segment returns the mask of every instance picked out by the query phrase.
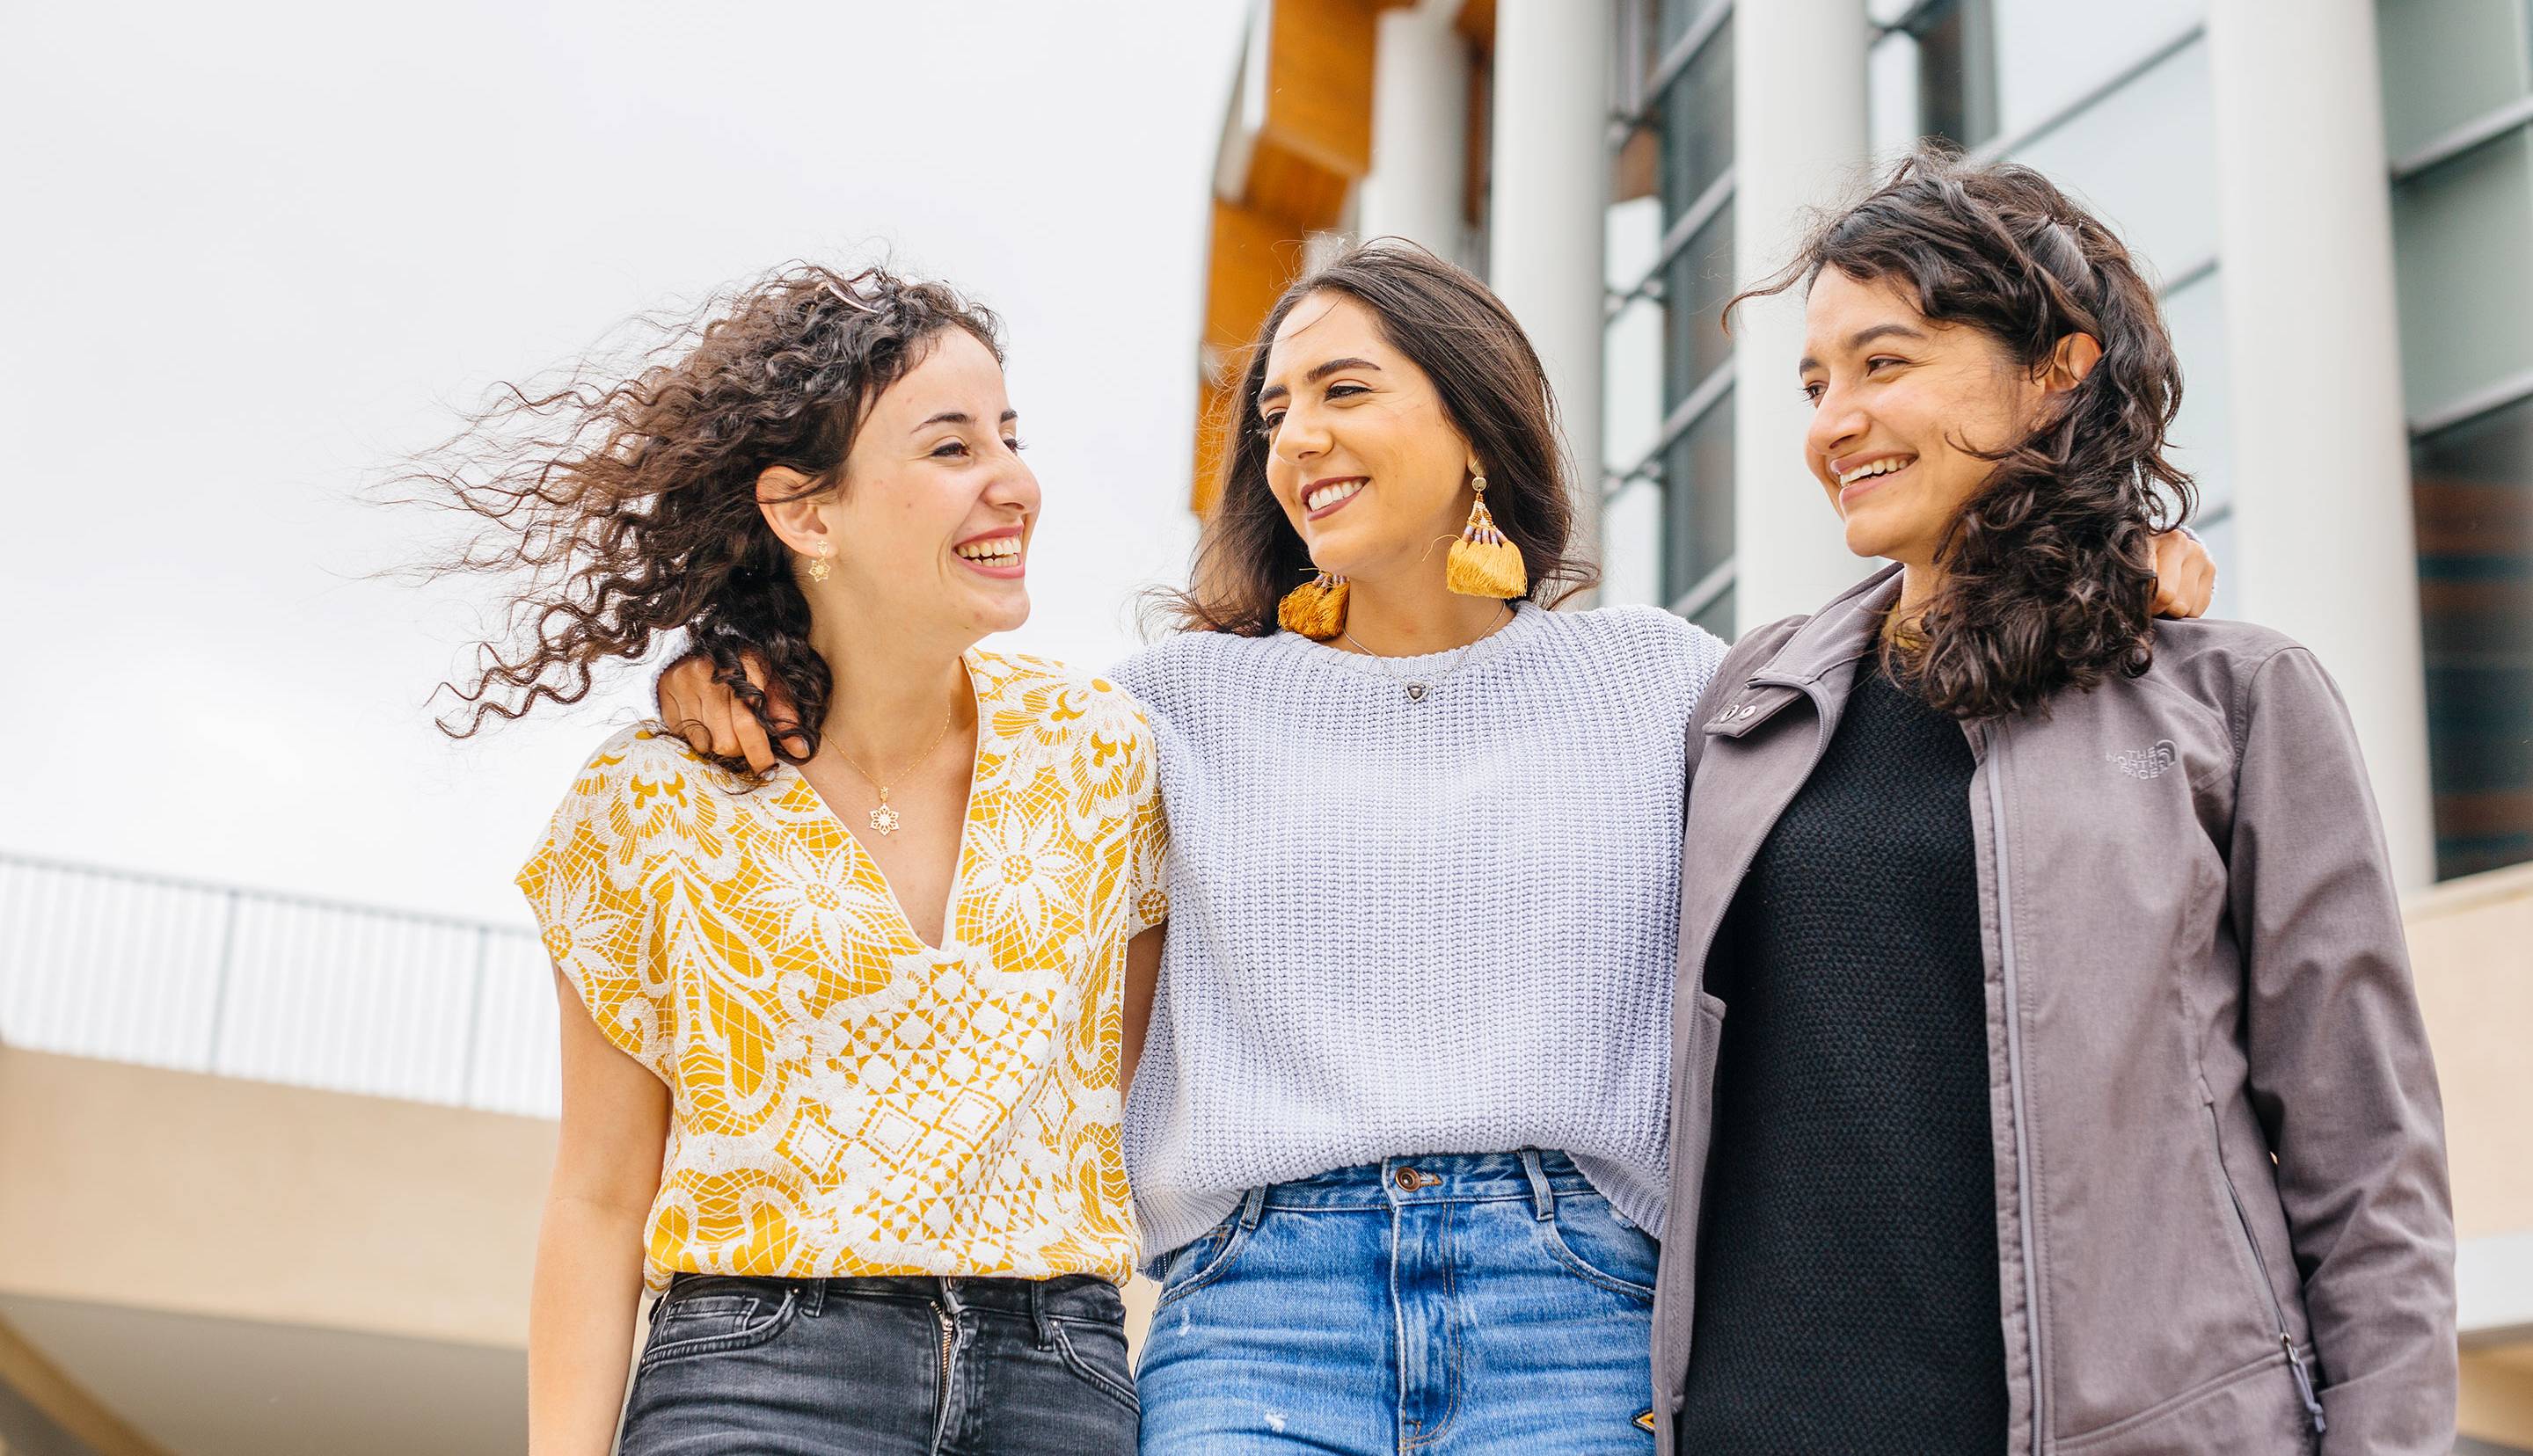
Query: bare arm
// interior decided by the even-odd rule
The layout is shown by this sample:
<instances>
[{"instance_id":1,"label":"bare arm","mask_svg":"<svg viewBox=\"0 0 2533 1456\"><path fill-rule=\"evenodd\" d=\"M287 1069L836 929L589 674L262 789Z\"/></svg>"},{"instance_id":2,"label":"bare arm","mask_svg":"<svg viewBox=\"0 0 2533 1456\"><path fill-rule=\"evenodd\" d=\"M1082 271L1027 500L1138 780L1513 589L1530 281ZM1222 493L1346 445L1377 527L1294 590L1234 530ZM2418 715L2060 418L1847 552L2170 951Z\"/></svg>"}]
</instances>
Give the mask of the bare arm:
<instances>
[{"instance_id":1,"label":"bare arm","mask_svg":"<svg viewBox=\"0 0 2533 1456\"><path fill-rule=\"evenodd\" d=\"M1129 942L1123 1012L1124 1026L1120 1068L1120 1094L1131 1088L1135 1071L1139 1064L1155 996L1157 979L1167 927L1165 921L1137 935Z\"/></svg>"},{"instance_id":2,"label":"bare arm","mask_svg":"<svg viewBox=\"0 0 2533 1456\"><path fill-rule=\"evenodd\" d=\"M556 1165L540 1229L531 1302L529 1351L530 1456L607 1456L613 1447L632 1348L635 1316L641 1293L645 1223L660 1181L670 1114L669 1089L650 1070L609 1042L590 1017L576 991L558 970L555 983L561 1010L562 1113Z\"/></svg>"}]
</instances>

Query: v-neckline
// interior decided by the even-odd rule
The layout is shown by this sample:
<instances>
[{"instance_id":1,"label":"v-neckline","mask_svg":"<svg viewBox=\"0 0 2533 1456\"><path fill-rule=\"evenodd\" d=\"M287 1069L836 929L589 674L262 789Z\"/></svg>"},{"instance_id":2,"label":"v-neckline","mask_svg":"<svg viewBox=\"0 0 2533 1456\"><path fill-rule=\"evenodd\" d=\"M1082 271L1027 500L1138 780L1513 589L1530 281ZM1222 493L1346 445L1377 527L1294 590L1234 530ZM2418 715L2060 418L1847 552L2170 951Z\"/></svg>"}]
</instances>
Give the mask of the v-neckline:
<instances>
[{"instance_id":1,"label":"v-neckline","mask_svg":"<svg viewBox=\"0 0 2533 1456\"><path fill-rule=\"evenodd\" d=\"M987 728L985 692L980 683L977 655L972 649L960 658L974 707L974 727L968 788L959 810L959 832L951 878L942 906L941 945L928 943L914 927L911 911L887 872L847 820L796 765L784 764L844 838L859 865L878 880L896 916L896 928L925 955L938 956L956 939L957 915L970 879L972 814L980 786Z\"/></svg>"}]
</instances>

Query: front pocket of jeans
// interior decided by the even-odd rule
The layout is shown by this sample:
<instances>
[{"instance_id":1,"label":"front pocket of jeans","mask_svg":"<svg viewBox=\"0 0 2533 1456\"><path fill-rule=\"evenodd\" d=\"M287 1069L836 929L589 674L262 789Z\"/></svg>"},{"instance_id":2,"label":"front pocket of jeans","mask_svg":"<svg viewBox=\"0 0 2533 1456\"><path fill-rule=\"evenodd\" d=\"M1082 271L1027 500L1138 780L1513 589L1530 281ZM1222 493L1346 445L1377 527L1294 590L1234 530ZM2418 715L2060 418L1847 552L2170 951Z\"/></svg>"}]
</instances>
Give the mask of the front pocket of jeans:
<instances>
[{"instance_id":1,"label":"front pocket of jeans","mask_svg":"<svg viewBox=\"0 0 2533 1456\"><path fill-rule=\"evenodd\" d=\"M1170 1256L1155 1309L1165 1308L1223 1275L1255 1230L1236 1211L1213 1229Z\"/></svg>"},{"instance_id":2,"label":"front pocket of jeans","mask_svg":"<svg viewBox=\"0 0 2533 1456\"><path fill-rule=\"evenodd\" d=\"M798 1311L798 1294L787 1286L778 1300L765 1293L695 1295L655 1310L651 1338L640 1362L644 1368L689 1357L748 1349L767 1343L789 1326Z\"/></svg>"},{"instance_id":3,"label":"front pocket of jeans","mask_svg":"<svg viewBox=\"0 0 2533 1456\"><path fill-rule=\"evenodd\" d=\"M1130 1412L1140 1414L1140 1404L1128 1363L1123 1330L1109 1325L1056 1318L1049 1326L1054 1345L1066 1366L1086 1383L1121 1404Z\"/></svg>"},{"instance_id":4,"label":"front pocket of jeans","mask_svg":"<svg viewBox=\"0 0 2533 1456\"><path fill-rule=\"evenodd\" d=\"M1650 1302L1655 1296L1652 1280L1658 1261L1658 1245L1640 1230L1619 1223L1605 1198L1595 1194L1561 1196L1551 1219L1533 1219L1543 1245L1554 1259L1573 1273L1614 1292Z\"/></svg>"}]
</instances>

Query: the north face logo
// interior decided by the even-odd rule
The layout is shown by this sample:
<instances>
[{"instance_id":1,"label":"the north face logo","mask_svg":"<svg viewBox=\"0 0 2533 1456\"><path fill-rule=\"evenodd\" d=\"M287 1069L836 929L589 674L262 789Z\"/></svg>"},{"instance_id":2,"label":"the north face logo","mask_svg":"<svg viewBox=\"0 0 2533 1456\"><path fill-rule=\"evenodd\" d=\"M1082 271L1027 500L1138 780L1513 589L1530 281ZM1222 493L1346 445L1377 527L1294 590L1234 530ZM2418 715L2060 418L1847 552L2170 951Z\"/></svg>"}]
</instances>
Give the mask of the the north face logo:
<instances>
[{"instance_id":1,"label":"the north face logo","mask_svg":"<svg viewBox=\"0 0 2533 1456\"><path fill-rule=\"evenodd\" d=\"M2174 768L2179 760L2177 746L2169 739L2158 741L2148 749L2106 755L2107 759L2130 777L2142 780L2155 779Z\"/></svg>"}]
</instances>

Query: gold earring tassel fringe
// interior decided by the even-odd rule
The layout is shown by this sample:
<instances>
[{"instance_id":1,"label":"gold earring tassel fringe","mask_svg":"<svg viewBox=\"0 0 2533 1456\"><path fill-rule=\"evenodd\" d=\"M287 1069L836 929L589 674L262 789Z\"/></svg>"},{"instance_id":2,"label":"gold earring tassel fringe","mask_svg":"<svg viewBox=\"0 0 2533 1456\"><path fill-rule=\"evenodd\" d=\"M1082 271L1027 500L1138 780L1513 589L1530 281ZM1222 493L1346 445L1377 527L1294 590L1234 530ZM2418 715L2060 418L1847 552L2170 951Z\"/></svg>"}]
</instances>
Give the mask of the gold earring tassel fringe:
<instances>
[{"instance_id":1,"label":"gold earring tassel fringe","mask_svg":"<svg viewBox=\"0 0 2533 1456\"><path fill-rule=\"evenodd\" d=\"M1527 572L1520 552L1497 527L1484 501L1485 480L1479 476L1474 483L1477 496L1461 538L1449 548L1446 558L1446 586L1454 593L1503 601L1527 596Z\"/></svg>"},{"instance_id":2,"label":"gold earring tassel fringe","mask_svg":"<svg viewBox=\"0 0 2533 1456\"><path fill-rule=\"evenodd\" d=\"M1278 622L1283 628L1318 641L1331 640L1341 634L1344 628L1350 588L1345 579L1321 572L1312 580L1286 594L1278 603Z\"/></svg>"}]
</instances>

